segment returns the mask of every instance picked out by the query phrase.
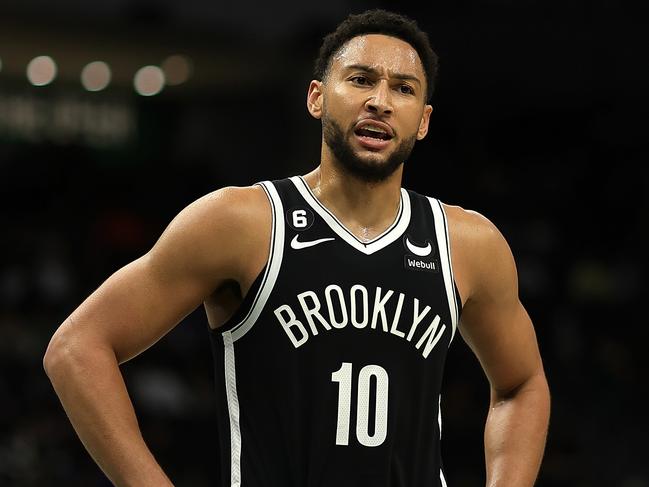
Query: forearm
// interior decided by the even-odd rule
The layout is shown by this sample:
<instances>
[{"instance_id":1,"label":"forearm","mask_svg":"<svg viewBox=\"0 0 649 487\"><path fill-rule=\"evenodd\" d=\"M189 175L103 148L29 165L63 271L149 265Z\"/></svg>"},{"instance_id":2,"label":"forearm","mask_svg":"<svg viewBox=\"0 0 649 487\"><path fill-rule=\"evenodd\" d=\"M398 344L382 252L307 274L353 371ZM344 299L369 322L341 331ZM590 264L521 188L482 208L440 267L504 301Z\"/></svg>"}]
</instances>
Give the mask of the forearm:
<instances>
[{"instance_id":1,"label":"forearm","mask_svg":"<svg viewBox=\"0 0 649 487\"><path fill-rule=\"evenodd\" d=\"M534 377L510 395L503 397L492 391L491 405L485 428L485 453L487 477L487 487L530 487L534 485L540 466L545 446L550 410L550 398L546 379L542 374Z\"/></svg>"},{"instance_id":2,"label":"forearm","mask_svg":"<svg viewBox=\"0 0 649 487\"><path fill-rule=\"evenodd\" d=\"M127 390L115 356L111 351L98 349L91 352L87 350L68 350L48 353L45 362L48 375L72 424L84 446L101 469L116 486L172 486L171 482L157 463L143 440Z\"/></svg>"}]
</instances>

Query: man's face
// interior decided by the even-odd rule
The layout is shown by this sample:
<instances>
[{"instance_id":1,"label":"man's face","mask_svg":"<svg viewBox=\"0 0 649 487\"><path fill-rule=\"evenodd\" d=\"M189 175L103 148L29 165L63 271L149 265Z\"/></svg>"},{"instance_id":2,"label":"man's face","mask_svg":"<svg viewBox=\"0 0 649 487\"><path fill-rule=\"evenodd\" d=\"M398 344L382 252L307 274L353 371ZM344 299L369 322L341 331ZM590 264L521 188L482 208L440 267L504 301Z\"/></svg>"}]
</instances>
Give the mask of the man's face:
<instances>
[{"instance_id":1,"label":"man's face","mask_svg":"<svg viewBox=\"0 0 649 487\"><path fill-rule=\"evenodd\" d=\"M426 135L432 106L425 104L426 90L425 74L416 50L406 42L396 38L377 34L354 37L334 56L327 78L323 83L313 81L309 89L308 107L312 115L322 119L324 141L335 157L350 173L365 181L375 182L383 180L392 174L409 156L416 142Z\"/></svg>"}]
</instances>

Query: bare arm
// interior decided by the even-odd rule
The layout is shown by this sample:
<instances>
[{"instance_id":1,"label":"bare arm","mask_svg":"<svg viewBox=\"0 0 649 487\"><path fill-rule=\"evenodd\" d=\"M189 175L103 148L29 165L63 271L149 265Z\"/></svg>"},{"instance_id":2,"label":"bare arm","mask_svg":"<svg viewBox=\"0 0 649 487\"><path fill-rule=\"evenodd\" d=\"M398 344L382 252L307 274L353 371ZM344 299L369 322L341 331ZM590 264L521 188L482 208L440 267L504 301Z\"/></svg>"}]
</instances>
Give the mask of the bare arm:
<instances>
[{"instance_id":1,"label":"bare arm","mask_svg":"<svg viewBox=\"0 0 649 487\"><path fill-rule=\"evenodd\" d=\"M172 485L145 444L138 426L136 416L118 365L137 355L155 343L196 307L216 288L227 280L238 280L256 239L247 233L255 220L258 229L266 210L266 199L260 188L230 188L213 193L195 202L179 214L148 253L114 273L64 321L52 338L44 358L44 367L77 434L92 457L116 486L159 486Z\"/></svg>"},{"instance_id":2,"label":"bare arm","mask_svg":"<svg viewBox=\"0 0 649 487\"><path fill-rule=\"evenodd\" d=\"M467 277L463 283L467 298L462 314L460 332L478 358L490 383L491 389L490 407L485 428L485 455L488 487L532 486L537 477L544 451L550 411L550 396L532 323L518 296L518 284L515 263L508 245L494 225L482 216L469 212L463 212L464 223L457 226L460 230L453 237L459 254L456 258L462 261L459 265Z\"/></svg>"}]
</instances>

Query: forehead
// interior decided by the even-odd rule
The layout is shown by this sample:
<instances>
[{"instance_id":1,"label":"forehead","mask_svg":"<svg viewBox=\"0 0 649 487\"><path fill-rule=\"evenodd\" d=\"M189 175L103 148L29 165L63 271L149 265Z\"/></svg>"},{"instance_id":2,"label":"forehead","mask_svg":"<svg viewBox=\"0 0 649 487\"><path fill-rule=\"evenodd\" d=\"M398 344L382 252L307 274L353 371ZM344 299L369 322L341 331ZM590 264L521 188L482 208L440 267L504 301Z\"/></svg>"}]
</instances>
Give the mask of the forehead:
<instances>
[{"instance_id":1,"label":"forehead","mask_svg":"<svg viewBox=\"0 0 649 487\"><path fill-rule=\"evenodd\" d=\"M417 51L408 43L398 38L380 34L368 34L355 37L350 40L333 56L331 70L343 69L347 66L358 64L367 65L381 71L386 69L392 72L415 74L423 80L424 74L423 67Z\"/></svg>"}]
</instances>

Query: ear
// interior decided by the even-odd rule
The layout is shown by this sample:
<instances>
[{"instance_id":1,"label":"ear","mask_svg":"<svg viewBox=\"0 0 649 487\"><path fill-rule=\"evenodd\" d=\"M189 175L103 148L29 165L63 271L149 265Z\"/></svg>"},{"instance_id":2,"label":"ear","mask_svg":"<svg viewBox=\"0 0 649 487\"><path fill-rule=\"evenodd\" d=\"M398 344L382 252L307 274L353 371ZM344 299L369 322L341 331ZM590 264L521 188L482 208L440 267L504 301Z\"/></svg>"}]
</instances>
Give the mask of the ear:
<instances>
[{"instance_id":1,"label":"ear","mask_svg":"<svg viewBox=\"0 0 649 487\"><path fill-rule=\"evenodd\" d=\"M421 140L427 135L429 124L430 116L433 110L433 106L426 104L424 109L417 134L417 140Z\"/></svg>"},{"instance_id":2,"label":"ear","mask_svg":"<svg viewBox=\"0 0 649 487\"><path fill-rule=\"evenodd\" d=\"M315 118L320 119L322 115L323 93L323 82L316 80L312 80L309 86L307 96L307 108L310 114Z\"/></svg>"}]
</instances>

